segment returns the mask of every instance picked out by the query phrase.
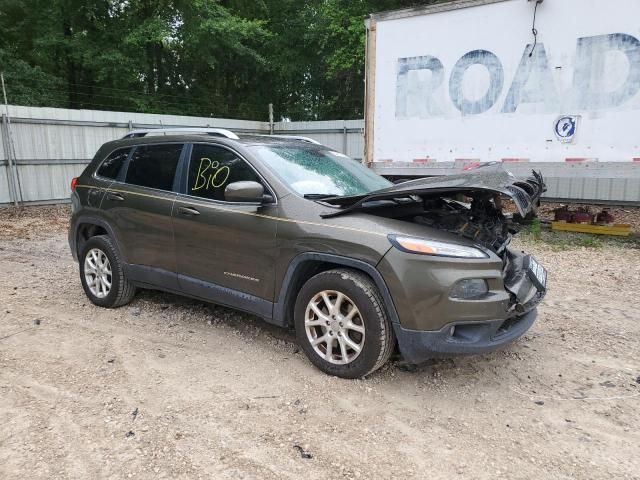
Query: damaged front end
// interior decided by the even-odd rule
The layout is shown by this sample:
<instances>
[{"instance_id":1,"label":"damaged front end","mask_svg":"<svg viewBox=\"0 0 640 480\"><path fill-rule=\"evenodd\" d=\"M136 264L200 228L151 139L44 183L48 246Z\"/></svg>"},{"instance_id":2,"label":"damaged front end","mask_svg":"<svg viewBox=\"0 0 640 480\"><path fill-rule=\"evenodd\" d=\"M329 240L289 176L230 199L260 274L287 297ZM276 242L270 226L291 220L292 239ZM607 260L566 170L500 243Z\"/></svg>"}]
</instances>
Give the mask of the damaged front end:
<instances>
[{"instance_id":1,"label":"damaged front end","mask_svg":"<svg viewBox=\"0 0 640 480\"><path fill-rule=\"evenodd\" d=\"M455 199L439 196L423 198L424 213L415 216L410 220L416 223L453 233L462 237L470 239L501 256L511 241L511 236L518 231L523 218L518 214L514 221L514 216L503 212L501 197L490 193L470 193L469 201Z\"/></svg>"},{"instance_id":2,"label":"damaged front end","mask_svg":"<svg viewBox=\"0 0 640 480\"><path fill-rule=\"evenodd\" d=\"M541 173L533 172L529 178L519 179L498 164L491 164L458 175L414 180L357 197L337 197L323 200L328 204L339 208L327 213L323 217L334 217L355 211L412 223L448 232L468 240L487 251L493 252L502 262L502 283L510 299L505 305L507 311L503 311L505 324L499 328L511 328L538 304L544 296L546 288L546 272L533 257L508 247L513 235L536 218L541 196L546 190Z\"/></svg>"},{"instance_id":3,"label":"damaged front end","mask_svg":"<svg viewBox=\"0 0 640 480\"><path fill-rule=\"evenodd\" d=\"M535 218L541 195L547 190L540 173L533 171L532 176L526 179L518 179L499 164L488 164L458 175L424 178L405 182L386 189L375 191L365 195L324 199L325 203L341 208L323 215L324 218L336 217L355 211L413 222L449 232L471 240L499 255L503 254L513 235L524 224L531 222ZM505 200L513 202L512 212L508 212Z\"/></svg>"}]
</instances>

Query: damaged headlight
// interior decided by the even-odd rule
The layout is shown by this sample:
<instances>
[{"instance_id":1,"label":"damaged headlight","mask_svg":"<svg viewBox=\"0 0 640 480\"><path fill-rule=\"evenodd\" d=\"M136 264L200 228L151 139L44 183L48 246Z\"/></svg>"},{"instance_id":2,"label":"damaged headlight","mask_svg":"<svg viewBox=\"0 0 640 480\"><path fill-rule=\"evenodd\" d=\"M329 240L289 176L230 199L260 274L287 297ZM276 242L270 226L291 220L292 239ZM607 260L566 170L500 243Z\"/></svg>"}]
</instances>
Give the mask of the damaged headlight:
<instances>
[{"instance_id":1,"label":"damaged headlight","mask_svg":"<svg viewBox=\"0 0 640 480\"><path fill-rule=\"evenodd\" d=\"M405 252L420 254L461 258L473 258L477 259L490 257L486 253L478 248L450 243L443 242L412 237L408 237L397 235L389 235L388 239L395 248Z\"/></svg>"}]
</instances>

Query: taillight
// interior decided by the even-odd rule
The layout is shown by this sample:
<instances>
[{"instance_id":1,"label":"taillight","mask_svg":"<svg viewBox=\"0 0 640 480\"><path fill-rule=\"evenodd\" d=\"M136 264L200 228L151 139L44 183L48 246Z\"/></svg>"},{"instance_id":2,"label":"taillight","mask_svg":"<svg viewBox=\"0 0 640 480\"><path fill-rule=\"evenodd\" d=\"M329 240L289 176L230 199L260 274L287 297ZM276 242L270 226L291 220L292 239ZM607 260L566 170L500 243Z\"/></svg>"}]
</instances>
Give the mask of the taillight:
<instances>
[{"instance_id":1,"label":"taillight","mask_svg":"<svg viewBox=\"0 0 640 480\"><path fill-rule=\"evenodd\" d=\"M71 180L71 185L70 185L72 193L75 189L77 184L78 179L79 178L75 177Z\"/></svg>"}]
</instances>

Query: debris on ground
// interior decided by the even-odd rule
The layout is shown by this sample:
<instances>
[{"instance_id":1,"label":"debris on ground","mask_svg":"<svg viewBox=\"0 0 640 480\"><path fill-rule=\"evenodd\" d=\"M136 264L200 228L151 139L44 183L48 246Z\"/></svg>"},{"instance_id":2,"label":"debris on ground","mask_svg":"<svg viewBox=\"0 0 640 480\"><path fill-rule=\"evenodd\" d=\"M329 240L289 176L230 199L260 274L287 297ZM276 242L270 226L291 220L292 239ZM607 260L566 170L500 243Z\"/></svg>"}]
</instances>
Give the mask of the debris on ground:
<instances>
[{"instance_id":1,"label":"debris on ground","mask_svg":"<svg viewBox=\"0 0 640 480\"><path fill-rule=\"evenodd\" d=\"M554 220L556 216L556 211L563 209L579 210L583 212L600 212L606 210L609 223L622 224L630 224L632 232L640 234L640 207L628 206L616 206L604 205L567 203L547 202L543 200L538 211L538 215L541 220L550 222Z\"/></svg>"},{"instance_id":2,"label":"debris on ground","mask_svg":"<svg viewBox=\"0 0 640 480\"><path fill-rule=\"evenodd\" d=\"M299 451L300 454L303 459L312 459L313 457L314 456L302 447L303 446L298 445L294 445L293 448Z\"/></svg>"},{"instance_id":3,"label":"debris on ground","mask_svg":"<svg viewBox=\"0 0 640 480\"><path fill-rule=\"evenodd\" d=\"M71 208L69 204L61 205L20 207L18 208L12 207L0 207L0 239L13 239L17 238L32 239L36 239L46 235L63 232L68 229Z\"/></svg>"}]
</instances>

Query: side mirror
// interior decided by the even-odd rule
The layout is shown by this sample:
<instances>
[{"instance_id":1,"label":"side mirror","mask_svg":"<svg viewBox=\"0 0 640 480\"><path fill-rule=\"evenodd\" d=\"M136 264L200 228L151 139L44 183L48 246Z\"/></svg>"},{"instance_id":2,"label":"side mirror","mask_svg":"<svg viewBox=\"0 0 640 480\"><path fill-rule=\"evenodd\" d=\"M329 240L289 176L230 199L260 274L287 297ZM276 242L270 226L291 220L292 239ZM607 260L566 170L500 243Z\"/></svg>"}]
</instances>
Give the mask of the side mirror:
<instances>
[{"instance_id":1,"label":"side mirror","mask_svg":"<svg viewBox=\"0 0 640 480\"><path fill-rule=\"evenodd\" d=\"M236 181L238 182L233 182L227 185L224 192L225 200L231 202L239 202L262 203L269 200L272 200L272 196L264 194L264 187L260 183L252 181Z\"/></svg>"}]
</instances>

